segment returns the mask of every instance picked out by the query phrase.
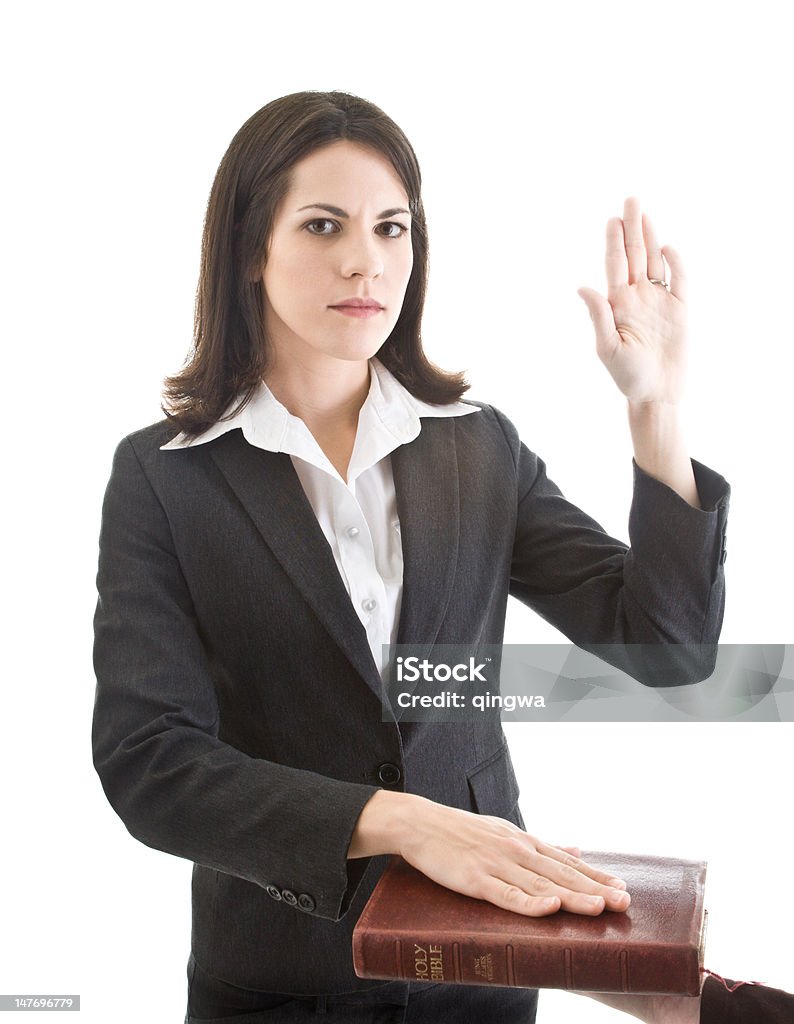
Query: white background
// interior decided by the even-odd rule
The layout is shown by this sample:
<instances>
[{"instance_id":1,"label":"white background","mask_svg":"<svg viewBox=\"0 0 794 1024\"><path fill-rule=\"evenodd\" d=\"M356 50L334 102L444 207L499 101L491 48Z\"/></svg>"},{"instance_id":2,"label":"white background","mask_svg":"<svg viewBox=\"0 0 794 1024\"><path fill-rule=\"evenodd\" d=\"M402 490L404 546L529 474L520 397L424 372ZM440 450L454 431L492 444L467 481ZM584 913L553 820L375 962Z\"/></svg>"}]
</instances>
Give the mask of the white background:
<instances>
[{"instance_id":1,"label":"white background","mask_svg":"<svg viewBox=\"0 0 794 1024\"><path fill-rule=\"evenodd\" d=\"M575 288L586 284L604 291L603 228L629 195L639 196L662 241L678 247L689 273L692 358L686 411L691 453L728 477L734 490L730 522L725 642L791 643L790 453L791 263L790 53L780 5L588 3L469 5L404 1L398 5L305 3L290 16L284 4L27 4L6 15L2 60L6 154L3 164L3 306L6 658L2 760L3 875L0 992L80 992L84 1022L182 1021L185 1006L190 864L135 843L105 800L90 759L91 633L100 506L113 448L124 434L159 418L160 380L180 366L189 346L203 212L216 166L238 126L263 103L290 91L337 88L361 94L386 110L411 138L423 169L431 245L431 280L424 331L429 356L446 369L467 368L473 396L505 410L565 492L613 533L624 537L631 482L629 437L622 400L595 355L590 321ZM702 856L710 860L708 965L721 973L794 989L790 950L790 724L507 725L529 830L557 842L592 848ZM549 992L543 998L540 1023L628 1020L616 1012L570 995ZM554 641L556 633L511 601L507 641Z\"/></svg>"}]
</instances>

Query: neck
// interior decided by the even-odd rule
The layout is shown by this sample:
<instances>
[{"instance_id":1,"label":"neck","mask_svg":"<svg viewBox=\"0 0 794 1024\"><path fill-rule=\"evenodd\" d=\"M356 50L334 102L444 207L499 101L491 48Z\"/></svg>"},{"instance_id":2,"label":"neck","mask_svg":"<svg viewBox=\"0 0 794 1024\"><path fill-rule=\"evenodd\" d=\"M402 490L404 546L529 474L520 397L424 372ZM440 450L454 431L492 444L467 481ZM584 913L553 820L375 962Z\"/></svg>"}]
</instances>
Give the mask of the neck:
<instances>
[{"instance_id":1,"label":"neck","mask_svg":"<svg viewBox=\"0 0 794 1024\"><path fill-rule=\"evenodd\" d=\"M349 361L334 359L322 364L315 361L305 365L298 360L279 358L265 375L265 382L278 401L282 403L292 415L300 418L310 427L317 426L326 430L340 427L357 426L359 413L369 391L370 383L369 365L367 360Z\"/></svg>"}]
</instances>

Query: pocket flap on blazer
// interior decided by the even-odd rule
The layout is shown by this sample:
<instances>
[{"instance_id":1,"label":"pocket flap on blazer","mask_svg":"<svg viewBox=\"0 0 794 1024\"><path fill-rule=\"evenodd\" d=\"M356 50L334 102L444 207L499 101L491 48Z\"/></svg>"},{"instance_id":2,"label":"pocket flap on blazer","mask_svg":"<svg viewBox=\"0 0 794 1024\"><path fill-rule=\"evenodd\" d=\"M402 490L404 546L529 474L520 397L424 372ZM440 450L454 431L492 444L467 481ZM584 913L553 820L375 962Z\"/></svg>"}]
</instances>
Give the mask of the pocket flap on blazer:
<instances>
[{"instance_id":1,"label":"pocket flap on blazer","mask_svg":"<svg viewBox=\"0 0 794 1024\"><path fill-rule=\"evenodd\" d=\"M511 819L520 794L507 743L502 748L466 773L473 803L478 813Z\"/></svg>"}]
</instances>

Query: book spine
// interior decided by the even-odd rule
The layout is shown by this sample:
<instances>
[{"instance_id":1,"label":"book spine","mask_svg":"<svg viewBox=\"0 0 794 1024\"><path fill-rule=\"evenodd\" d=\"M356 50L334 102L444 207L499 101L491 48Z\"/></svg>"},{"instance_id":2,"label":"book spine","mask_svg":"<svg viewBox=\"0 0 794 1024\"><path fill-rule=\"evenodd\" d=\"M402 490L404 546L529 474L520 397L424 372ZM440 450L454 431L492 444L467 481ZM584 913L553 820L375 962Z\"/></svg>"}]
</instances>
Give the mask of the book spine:
<instances>
[{"instance_id":1,"label":"book spine","mask_svg":"<svg viewBox=\"0 0 794 1024\"><path fill-rule=\"evenodd\" d=\"M428 936L408 937L381 936L371 933L364 939L358 936L353 948L355 973L362 978L554 989L696 995L700 993L700 977L697 951L672 947L660 950L627 949L614 945L603 945L584 949L562 943L542 946L504 944L466 939L455 941Z\"/></svg>"}]
</instances>

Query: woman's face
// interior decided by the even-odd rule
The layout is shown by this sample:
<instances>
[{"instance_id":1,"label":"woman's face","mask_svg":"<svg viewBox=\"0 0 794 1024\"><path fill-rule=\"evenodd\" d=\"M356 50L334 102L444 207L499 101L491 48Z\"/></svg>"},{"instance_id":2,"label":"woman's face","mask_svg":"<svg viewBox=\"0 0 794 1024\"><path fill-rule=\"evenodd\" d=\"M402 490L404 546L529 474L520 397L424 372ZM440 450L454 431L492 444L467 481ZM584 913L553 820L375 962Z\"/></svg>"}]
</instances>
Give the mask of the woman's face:
<instances>
[{"instance_id":1,"label":"woman's face","mask_svg":"<svg viewBox=\"0 0 794 1024\"><path fill-rule=\"evenodd\" d=\"M398 320L413 263L408 195L390 162L373 149L342 140L318 149L294 165L290 189L278 207L263 272L266 335L278 362L284 358L319 367L330 360L365 361L378 351ZM355 315L340 306L350 299L374 300L379 308Z\"/></svg>"}]
</instances>

